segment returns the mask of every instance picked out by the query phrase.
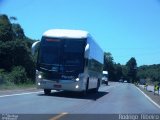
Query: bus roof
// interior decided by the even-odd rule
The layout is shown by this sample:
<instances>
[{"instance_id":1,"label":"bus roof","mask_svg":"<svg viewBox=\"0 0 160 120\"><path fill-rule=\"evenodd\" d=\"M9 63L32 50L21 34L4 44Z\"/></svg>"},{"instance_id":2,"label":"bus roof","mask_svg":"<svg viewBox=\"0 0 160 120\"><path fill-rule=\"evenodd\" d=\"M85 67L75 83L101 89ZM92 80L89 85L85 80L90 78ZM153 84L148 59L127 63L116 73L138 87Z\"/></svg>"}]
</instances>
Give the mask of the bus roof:
<instances>
[{"instance_id":1,"label":"bus roof","mask_svg":"<svg viewBox=\"0 0 160 120\"><path fill-rule=\"evenodd\" d=\"M90 34L86 31L80 30L76 30L62 29L51 29L49 30L45 32L44 32L43 36L48 37L63 38L84 38L88 37L88 34Z\"/></svg>"}]
</instances>

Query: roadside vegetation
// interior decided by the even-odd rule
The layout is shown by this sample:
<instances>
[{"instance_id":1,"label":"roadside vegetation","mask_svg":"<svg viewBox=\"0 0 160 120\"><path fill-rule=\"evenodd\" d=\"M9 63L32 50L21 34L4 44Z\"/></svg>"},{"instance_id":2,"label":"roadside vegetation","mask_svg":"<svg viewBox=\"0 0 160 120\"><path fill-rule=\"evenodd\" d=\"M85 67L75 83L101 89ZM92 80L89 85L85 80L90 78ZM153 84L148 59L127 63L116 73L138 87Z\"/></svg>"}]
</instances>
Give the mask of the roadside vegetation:
<instances>
[{"instance_id":1,"label":"roadside vegetation","mask_svg":"<svg viewBox=\"0 0 160 120\"><path fill-rule=\"evenodd\" d=\"M10 17L9 19L7 15L0 15L0 89L8 86L9 89L11 85L12 86L15 86L29 84L33 84L35 81L35 77L34 79L35 73L35 61L32 55L31 54L31 46L34 40L31 39L26 36L25 35L23 30L21 26L17 22L17 18L15 17Z\"/></svg>"},{"instance_id":2,"label":"roadside vegetation","mask_svg":"<svg viewBox=\"0 0 160 120\"><path fill-rule=\"evenodd\" d=\"M16 17L9 17L6 15L1 15L0 13L0 89L7 89L19 87L25 87L34 85L35 81L35 59L31 54L31 46L32 44L35 40L28 38L25 34L23 30ZM107 70L109 74L109 80L112 81L118 81L121 79L126 80L133 83L137 82L141 79L145 79L148 83L152 84L160 82L160 64L158 65L146 65L138 67L137 68L137 63L135 58L133 57L127 61L125 65L122 65L118 63L114 62L114 60L111 53L107 52L105 52L104 57L104 70Z\"/></svg>"},{"instance_id":3,"label":"roadside vegetation","mask_svg":"<svg viewBox=\"0 0 160 120\"><path fill-rule=\"evenodd\" d=\"M140 82L141 79L145 80L147 84L151 85L155 85L159 83L160 83L160 64L148 65L143 65L138 67L137 63L135 58L133 57L128 60L125 65L122 65L119 63L114 62L114 60L111 53L105 53L104 56L104 70L107 70L109 74L109 81L119 81L121 78L123 81L126 80L129 82L134 83Z\"/></svg>"},{"instance_id":4,"label":"roadside vegetation","mask_svg":"<svg viewBox=\"0 0 160 120\"><path fill-rule=\"evenodd\" d=\"M156 85L156 84L160 83L160 64L156 64L152 65L144 65L139 67L138 70L138 75L137 73L138 79L145 79L147 83L148 84L152 85Z\"/></svg>"}]
</instances>

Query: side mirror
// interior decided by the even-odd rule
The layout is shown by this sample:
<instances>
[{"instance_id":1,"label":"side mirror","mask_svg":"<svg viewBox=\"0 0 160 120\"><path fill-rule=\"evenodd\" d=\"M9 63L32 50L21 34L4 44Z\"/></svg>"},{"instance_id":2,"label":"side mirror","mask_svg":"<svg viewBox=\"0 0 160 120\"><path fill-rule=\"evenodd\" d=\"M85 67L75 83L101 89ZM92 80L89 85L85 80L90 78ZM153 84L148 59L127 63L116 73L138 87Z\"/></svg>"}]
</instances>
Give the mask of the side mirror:
<instances>
[{"instance_id":1,"label":"side mirror","mask_svg":"<svg viewBox=\"0 0 160 120\"><path fill-rule=\"evenodd\" d=\"M40 43L40 41L37 41L32 44L32 49L31 47L32 51L31 49L32 52L32 55L34 55L36 50L38 47Z\"/></svg>"},{"instance_id":2,"label":"side mirror","mask_svg":"<svg viewBox=\"0 0 160 120\"><path fill-rule=\"evenodd\" d=\"M89 49L90 47L88 43L85 48L85 53L84 57L87 58L89 57Z\"/></svg>"}]
</instances>

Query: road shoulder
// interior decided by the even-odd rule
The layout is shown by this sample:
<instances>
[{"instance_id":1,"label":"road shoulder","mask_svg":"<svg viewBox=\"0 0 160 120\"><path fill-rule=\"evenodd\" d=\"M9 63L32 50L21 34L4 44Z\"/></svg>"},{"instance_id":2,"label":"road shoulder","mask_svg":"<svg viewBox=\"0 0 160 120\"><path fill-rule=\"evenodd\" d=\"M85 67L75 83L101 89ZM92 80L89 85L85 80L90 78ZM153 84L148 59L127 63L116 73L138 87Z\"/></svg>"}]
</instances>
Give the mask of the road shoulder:
<instances>
[{"instance_id":1,"label":"road shoulder","mask_svg":"<svg viewBox=\"0 0 160 120\"><path fill-rule=\"evenodd\" d=\"M156 94L154 96L154 93L150 91L148 91L143 88L139 86L135 86L147 97L149 97L147 98L151 100L150 101L155 104L158 108L160 108L160 95ZM152 102L152 101L153 101L154 102ZM157 104L158 105L156 105L156 104Z\"/></svg>"},{"instance_id":2,"label":"road shoulder","mask_svg":"<svg viewBox=\"0 0 160 120\"><path fill-rule=\"evenodd\" d=\"M34 87L32 88L19 89L9 90L0 90L0 96L5 95L19 94L29 92L36 92L41 91Z\"/></svg>"}]
</instances>

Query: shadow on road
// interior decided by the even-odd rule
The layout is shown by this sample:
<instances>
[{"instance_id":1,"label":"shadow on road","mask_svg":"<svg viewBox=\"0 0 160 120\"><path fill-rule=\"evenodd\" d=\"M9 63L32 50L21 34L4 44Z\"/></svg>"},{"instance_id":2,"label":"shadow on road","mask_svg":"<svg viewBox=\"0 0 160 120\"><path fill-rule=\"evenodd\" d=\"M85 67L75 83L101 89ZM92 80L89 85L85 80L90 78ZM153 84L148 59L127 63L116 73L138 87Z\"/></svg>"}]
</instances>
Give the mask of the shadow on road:
<instances>
[{"instance_id":1,"label":"shadow on road","mask_svg":"<svg viewBox=\"0 0 160 120\"><path fill-rule=\"evenodd\" d=\"M49 95L41 94L38 95L41 96L48 96L59 97L72 98L79 99L83 99L96 100L104 96L110 92L104 92L100 91L96 93L94 93L90 91L85 95L83 95L80 93L75 92L61 91L57 91L59 92L54 92Z\"/></svg>"}]
</instances>

